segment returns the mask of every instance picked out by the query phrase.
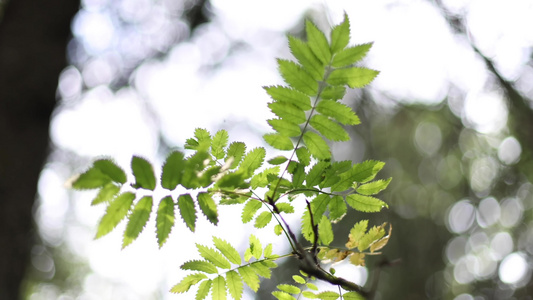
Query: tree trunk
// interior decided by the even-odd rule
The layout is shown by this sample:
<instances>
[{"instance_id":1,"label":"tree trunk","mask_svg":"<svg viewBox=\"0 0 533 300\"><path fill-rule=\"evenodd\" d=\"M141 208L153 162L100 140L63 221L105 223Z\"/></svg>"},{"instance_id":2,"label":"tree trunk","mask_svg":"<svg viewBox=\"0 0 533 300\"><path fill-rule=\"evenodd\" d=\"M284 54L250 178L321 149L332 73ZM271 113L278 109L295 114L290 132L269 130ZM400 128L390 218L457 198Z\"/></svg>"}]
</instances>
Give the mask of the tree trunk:
<instances>
[{"instance_id":1,"label":"tree trunk","mask_svg":"<svg viewBox=\"0 0 533 300\"><path fill-rule=\"evenodd\" d=\"M3 17L0 21L0 299L21 299L21 284L28 266L31 248L36 234L33 226L33 209L39 175L48 153L49 141L49 121L55 105L58 74L66 65L66 48L70 34L70 22L79 8L79 2L70 0L12 0L3 6Z\"/></svg>"}]
</instances>

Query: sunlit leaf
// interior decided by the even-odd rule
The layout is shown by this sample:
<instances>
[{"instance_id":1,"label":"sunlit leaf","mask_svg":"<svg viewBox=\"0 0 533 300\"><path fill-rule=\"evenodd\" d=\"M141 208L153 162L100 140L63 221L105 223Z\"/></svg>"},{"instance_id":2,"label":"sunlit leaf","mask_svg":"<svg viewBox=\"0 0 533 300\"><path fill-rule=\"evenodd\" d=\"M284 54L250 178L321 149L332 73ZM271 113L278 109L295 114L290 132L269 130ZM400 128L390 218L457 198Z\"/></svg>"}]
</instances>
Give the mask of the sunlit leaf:
<instances>
[{"instance_id":1,"label":"sunlit leaf","mask_svg":"<svg viewBox=\"0 0 533 300\"><path fill-rule=\"evenodd\" d=\"M363 212L379 212L383 208L388 208L387 204L379 199L373 197L360 195L356 194L353 194L346 196L346 201L350 206L356 210Z\"/></svg>"},{"instance_id":2,"label":"sunlit leaf","mask_svg":"<svg viewBox=\"0 0 533 300\"><path fill-rule=\"evenodd\" d=\"M198 194L198 202L199 206L203 213L206 217L212 224L217 225L218 223L218 215L217 206L212 197L209 193L202 192Z\"/></svg>"},{"instance_id":3,"label":"sunlit leaf","mask_svg":"<svg viewBox=\"0 0 533 300\"><path fill-rule=\"evenodd\" d=\"M365 300L367 299L358 293L356 292L351 291L353 292L344 293L343 296L343 298L346 300Z\"/></svg>"},{"instance_id":4,"label":"sunlit leaf","mask_svg":"<svg viewBox=\"0 0 533 300\"><path fill-rule=\"evenodd\" d=\"M281 156L277 156L269 160L268 161L269 164L275 165L279 165L287 161L288 159L287 157L283 156L279 155Z\"/></svg>"},{"instance_id":5,"label":"sunlit leaf","mask_svg":"<svg viewBox=\"0 0 533 300\"><path fill-rule=\"evenodd\" d=\"M212 280L205 280L200 283L195 299L196 300L202 300L206 298L211 288Z\"/></svg>"},{"instance_id":6,"label":"sunlit leaf","mask_svg":"<svg viewBox=\"0 0 533 300\"><path fill-rule=\"evenodd\" d=\"M247 153L239 167L238 172L243 173L246 179L252 176L254 171L259 168L262 164L264 160L266 153L265 148L259 147L254 149Z\"/></svg>"},{"instance_id":7,"label":"sunlit leaf","mask_svg":"<svg viewBox=\"0 0 533 300\"><path fill-rule=\"evenodd\" d=\"M224 149L227 145L229 137L229 136L226 130L219 130L213 137L212 139L211 152L213 156L217 159L221 159L225 157L225 153Z\"/></svg>"},{"instance_id":8,"label":"sunlit leaf","mask_svg":"<svg viewBox=\"0 0 533 300\"><path fill-rule=\"evenodd\" d=\"M289 137L276 133L269 133L271 134L267 134L263 135L264 140L271 146L276 149L283 150L292 150L294 147L293 143Z\"/></svg>"},{"instance_id":9,"label":"sunlit leaf","mask_svg":"<svg viewBox=\"0 0 533 300\"><path fill-rule=\"evenodd\" d=\"M368 220L361 220L352 227L349 234L349 239L345 246L349 249L353 249L353 248L357 247L361 239L365 234L367 229L368 224Z\"/></svg>"},{"instance_id":10,"label":"sunlit leaf","mask_svg":"<svg viewBox=\"0 0 533 300\"><path fill-rule=\"evenodd\" d=\"M296 298L289 294L283 291L273 291L272 294L276 299L281 300L296 300Z\"/></svg>"},{"instance_id":11,"label":"sunlit leaf","mask_svg":"<svg viewBox=\"0 0 533 300\"><path fill-rule=\"evenodd\" d=\"M203 258L210 262L214 265L220 268L226 269L230 269L231 265L229 261L219 252L206 246L200 245L201 244L196 244L198 251Z\"/></svg>"},{"instance_id":12,"label":"sunlit leaf","mask_svg":"<svg viewBox=\"0 0 533 300\"><path fill-rule=\"evenodd\" d=\"M339 100L343 98L346 93L346 89L345 87L340 85L338 86L331 86L327 85L324 89L320 95L322 99L337 100Z\"/></svg>"},{"instance_id":13,"label":"sunlit leaf","mask_svg":"<svg viewBox=\"0 0 533 300\"><path fill-rule=\"evenodd\" d=\"M179 267L183 270L187 270L198 271L211 274L215 274L218 273L218 269L210 262L201 260L192 260L186 262Z\"/></svg>"},{"instance_id":14,"label":"sunlit leaf","mask_svg":"<svg viewBox=\"0 0 533 300\"><path fill-rule=\"evenodd\" d=\"M310 20L306 20L306 24L305 25L308 43L310 48L320 61L325 64L329 63L331 59L331 52L329 44L323 32L318 29L315 24L313 24Z\"/></svg>"},{"instance_id":15,"label":"sunlit leaf","mask_svg":"<svg viewBox=\"0 0 533 300\"><path fill-rule=\"evenodd\" d=\"M244 266L237 269L237 270L241 276L241 277L245 283L249 286L252 291L256 292L259 288L259 278L258 276L250 266Z\"/></svg>"},{"instance_id":16,"label":"sunlit leaf","mask_svg":"<svg viewBox=\"0 0 533 300\"><path fill-rule=\"evenodd\" d=\"M240 300L242 295L243 289L243 282L241 278L238 273L232 270L226 273L226 284L228 288L230 295L236 300Z\"/></svg>"},{"instance_id":17,"label":"sunlit leaf","mask_svg":"<svg viewBox=\"0 0 533 300\"><path fill-rule=\"evenodd\" d=\"M120 187L110 182L109 182L101 188L96 197L95 197L91 203L91 205L96 205L102 203L108 203L119 193L120 189Z\"/></svg>"},{"instance_id":18,"label":"sunlit leaf","mask_svg":"<svg viewBox=\"0 0 533 300\"><path fill-rule=\"evenodd\" d=\"M191 274L182 279L179 283L173 286L170 291L172 293L183 293L189 290L191 286L192 286L203 280L208 278L205 274L199 273L194 273L196 274Z\"/></svg>"},{"instance_id":19,"label":"sunlit leaf","mask_svg":"<svg viewBox=\"0 0 533 300\"><path fill-rule=\"evenodd\" d=\"M223 276L218 276L212 280L212 299L215 300L226 300L227 295L226 288L226 282Z\"/></svg>"},{"instance_id":20,"label":"sunlit leaf","mask_svg":"<svg viewBox=\"0 0 533 300\"><path fill-rule=\"evenodd\" d=\"M196 231L195 230L195 225L197 217L196 214L196 208L194 204L193 198L188 194L184 194L179 196L178 201L178 205L182 219L192 232ZM170 202L168 202L168 205L170 205Z\"/></svg>"},{"instance_id":21,"label":"sunlit leaf","mask_svg":"<svg viewBox=\"0 0 533 300\"><path fill-rule=\"evenodd\" d=\"M300 127L296 124L287 120L283 119L271 119L267 121L275 131L285 136L290 137L295 137L300 135L301 131Z\"/></svg>"},{"instance_id":22,"label":"sunlit leaf","mask_svg":"<svg viewBox=\"0 0 533 300\"><path fill-rule=\"evenodd\" d=\"M263 212L257 216L254 226L256 228L263 228L270 223L270 222L272 218L272 213L269 212L269 211L265 211Z\"/></svg>"},{"instance_id":23,"label":"sunlit leaf","mask_svg":"<svg viewBox=\"0 0 533 300\"><path fill-rule=\"evenodd\" d=\"M151 196L143 196L135 206L129 218L124 234L122 247L123 249L131 243L137 238L144 228L149 219L152 210L153 200Z\"/></svg>"},{"instance_id":24,"label":"sunlit leaf","mask_svg":"<svg viewBox=\"0 0 533 300\"><path fill-rule=\"evenodd\" d=\"M283 78L287 84L299 91L307 95L312 96L317 94L318 88L318 82L314 80L312 76L299 65L291 61L286 60L282 59L277 59L280 73Z\"/></svg>"},{"instance_id":25,"label":"sunlit leaf","mask_svg":"<svg viewBox=\"0 0 533 300\"><path fill-rule=\"evenodd\" d=\"M274 100L291 104L302 110L308 110L312 108L309 97L305 94L291 88L282 86L269 86L264 88L267 92Z\"/></svg>"},{"instance_id":26,"label":"sunlit leaf","mask_svg":"<svg viewBox=\"0 0 533 300\"><path fill-rule=\"evenodd\" d=\"M308 149L312 155L318 159L322 160L326 159L331 158L331 154L330 149L326 142L317 134L311 131L306 131L304 134L303 139Z\"/></svg>"},{"instance_id":27,"label":"sunlit leaf","mask_svg":"<svg viewBox=\"0 0 533 300\"><path fill-rule=\"evenodd\" d=\"M350 255L350 263L356 266L365 266L365 254L363 253L357 253L357 252Z\"/></svg>"},{"instance_id":28,"label":"sunlit leaf","mask_svg":"<svg viewBox=\"0 0 533 300\"><path fill-rule=\"evenodd\" d=\"M362 88L372 82L375 77L379 74L379 71L374 70L365 68L355 67L338 69L332 71L327 80L327 83L334 85L347 85L351 88Z\"/></svg>"},{"instance_id":29,"label":"sunlit leaf","mask_svg":"<svg viewBox=\"0 0 533 300\"><path fill-rule=\"evenodd\" d=\"M133 186L137 188L142 188L150 190L154 190L156 185L156 179L152 165L145 159L137 156L132 156L131 166L136 182Z\"/></svg>"},{"instance_id":30,"label":"sunlit leaf","mask_svg":"<svg viewBox=\"0 0 533 300\"><path fill-rule=\"evenodd\" d=\"M106 185L111 182L111 178L93 166L93 167L78 176L72 184L72 188L79 190L90 189L94 189L102 187Z\"/></svg>"},{"instance_id":31,"label":"sunlit leaf","mask_svg":"<svg viewBox=\"0 0 533 300\"><path fill-rule=\"evenodd\" d=\"M301 289L293 285L287 284L281 284L276 286L280 290L290 294L297 294L301 293Z\"/></svg>"},{"instance_id":32,"label":"sunlit leaf","mask_svg":"<svg viewBox=\"0 0 533 300\"><path fill-rule=\"evenodd\" d=\"M300 284L305 284L306 280L302 277L298 275L293 275L292 277L294 281Z\"/></svg>"},{"instance_id":33,"label":"sunlit leaf","mask_svg":"<svg viewBox=\"0 0 533 300\"><path fill-rule=\"evenodd\" d=\"M268 106L274 114L283 119L296 124L303 124L306 120L306 116L304 111L293 105L289 103L277 102L272 102L268 104Z\"/></svg>"},{"instance_id":34,"label":"sunlit leaf","mask_svg":"<svg viewBox=\"0 0 533 300\"><path fill-rule=\"evenodd\" d=\"M344 49L335 55L332 62L332 66L337 68L340 67L344 67L352 65L357 62L364 58L371 47L373 43L369 43L365 44L359 45L353 47L349 47Z\"/></svg>"},{"instance_id":35,"label":"sunlit leaf","mask_svg":"<svg viewBox=\"0 0 533 300\"><path fill-rule=\"evenodd\" d=\"M294 207L289 203L276 203L276 206L280 212L289 213L294 213Z\"/></svg>"},{"instance_id":36,"label":"sunlit leaf","mask_svg":"<svg viewBox=\"0 0 533 300\"><path fill-rule=\"evenodd\" d=\"M126 216L135 198L135 194L130 192L126 192L117 196L110 204L107 208L105 213L101 220L100 220L95 238L99 238L107 234L113 230Z\"/></svg>"},{"instance_id":37,"label":"sunlit leaf","mask_svg":"<svg viewBox=\"0 0 533 300\"><path fill-rule=\"evenodd\" d=\"M303 166L307 166L310 164L311 160L311 154L306 147L298 147L300 148L296 149L296 153L298 160Z\"/></svg>"},{"instance_id":38,"label":"sunlit leaf","mask_svg":"<svg viewBox=\"0 0 533 300\"><path fill-rule=\"evenodd\" d=\"M333 54L338 52L343 49L348 45L350 37L350 25L348 16L345 12L343 22L333 27L331 33L331 51Z\"/></svg>"},{"instance_id":39,"label":"sunlit leaf","mask_svg":"<svg viewBox=\"0 0 533 300\"><path fill-rule=\"evenodd\" d=\"M117 165L110 159L101 159L97 160L93 163L94 167L98 169L104 174L108 176L113 181L122 184L126 183L127 178L125 173L122 168L121 168Z\"/></svg>"},{"instance_id":40,"label":"sunlit leaf","mask_svg":"<svg viewBox=\"0 0 533 300\"><path fill-rule=\"evenodd\" d=\"M338 299L340 295L338 293L331 291L325 291L318 294L317 295L319 299L324 300L334 300Z\"/></svg>"},{"instance_id":41,"label":"sunlit leaf","mask_svg":"<svg viewBox=\"0 0 533 300\"><path fill-rule=\"evenodd\" d=\"M311 126L321 133L325 137L333 141L346 141L350 139L348 134L342 126L323 115L316 114L311 117L310 122Z\"/></svg>"},{"instance_id":42,"label":"sunlit leaf","mask_svg":"<svg viewBox=\"0 0 533 300\"><path fill-rule=\"evenodd\" d=\"M374 195L380 192L386 188L392 179L393 178L390 178L386 180L377 180L360 186L355 190L359 193L365 195Z\"/></svg>"},{"instance_id":43,"label":"sunlit leaf","mask_svg":"<svg viewBox=\"0 0 533 300\"><path fill-rule=\"evenodd\" d=\"M257 200L251 199L244 205L241 217L243 223L247 223L251 221L256 212L261 208L262 204L263 203Z\"/></svg>"},{"instance_id":44,"label":"sunlit leaf","mask_svg":"<svg viewBox=\"0 0 533 300\"><path fill-rule=\"evenodd\" d=\"M342 219L345 215L347 211L347 207L345 202L344 200L341 196L337 195L332 197L329 203L329 208L331 221L334 223Z\"/></svg>"},{"instance_id":45,"label":"sunlit leaf","mask_svg":"<svg viewBox=\"0 0 533 300\"><path fill-rule=\"evenodd\" d=\"M263 249L260 241L255 235L251 234L249 238L249 248L251 252L251 253L256 259L260 259L262 254Z\"/></svg>"},{"instance_id":46,"label":"sunlit leaf","mask_svg":"<svg viewBox=\"0 0 533 300\"><path fill-rule=\"evenodd\" d=\"M322 215L321 220L319 217L320 222L318 226L318 234L321 244L325 245L329 245L332 241L333 243L334 236L331 223L328 218L324 215Z\"/></svg>"},{"instance_id":47,"label":"sunlit leaf","mask_svg":"<svg viewBox=\"0 0 533 300\"><path fill-rule=\"evenodd\" d=\"M244 155L246 148L245 144L241 142L234 142L229 145L226 156L225 161L226 163L229 159L233 159L231 164L230 169L233 169L237 167L241 161Z\"/></svg>"},{"instance_id":48,"label":"sunlit leaf","mask_svg":"<svg viewBox=\"0 0 533 300\"><path fill-rule=\"evenodd\" d=\"M316 110L323 115L328 116L333 118L339 122L346 125L356 125L360 123L360 121L358 117L351 108L339 102L332 100L321 100L317 105Z\"/></svg>"},{"instance_id":49,"label":"sunlit leaf","mask_svg":"<svg viewBox=\"0 0 533 300\"><path fill-rule=\"evenodd\" d=\"M167 158L163 165L161 179L161 186L166 189L173 190L175 189L177 185L181 183L181 180L183 172L183 168L185 167L184 154L179 151L173 151Z\"/></svg>"},{"instance_id":50,"label":"sunlit leaf","mask_svg":"<svg viewBox=\"0 0 533 300\"><path fill-rule=\"evenodd\" d=\"M299 39L289 35L288 37L289 43L289 47L291 52L298 61L312 77L316 80L322 80L324 73L324 63L321 62L312 51L307 43Z\"/></svg>"},{"instance_id":51,"label":"sunlit leaf","mask_svg":"<svg viewBox=\"0 0 533 300\"><path fill-rule=\"evenodd\" d=\"M231 262L235 264L240 264L241 262L241 258L239 254L235 248L225 240L215 237L213 237L213 241L216 248Z\"/></svg>"}]
</instances>

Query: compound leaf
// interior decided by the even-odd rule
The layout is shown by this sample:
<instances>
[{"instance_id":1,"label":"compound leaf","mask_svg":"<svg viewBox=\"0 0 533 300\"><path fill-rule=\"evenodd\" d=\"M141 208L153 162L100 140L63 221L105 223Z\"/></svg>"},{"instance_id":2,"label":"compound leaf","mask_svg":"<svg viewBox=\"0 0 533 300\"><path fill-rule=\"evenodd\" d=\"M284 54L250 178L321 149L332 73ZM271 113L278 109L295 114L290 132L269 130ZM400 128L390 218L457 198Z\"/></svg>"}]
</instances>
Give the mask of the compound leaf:
<instances>
[{"instance_id":1,"label":"compound leaf","mask_svg":"<svg viewBox=\"0 0 533 300\"><path fill-rule=\"evenodd\" d=\"M241 258L238 252L237 251L231 244L224 240L216 237L213 237L213 241L216 248L232 263L237 264L241 264Z\"/></svg>"},{"instance_id":2,"label":"compound leaf","mask_svg":"<svg viewBox=\"0 0 533 300\"><path fill-rule=\"evenodd\" d=\"M182 279L179 283L173 286L170 291L172 293L183 293L189 290L191 286L192 286L203 280L208 278L205 274L199 273L194 273L196 274L191 274Z\"/></svg>"},{"instance_id":3,"label":"compound leaf","mask_svg":"<svg viewBox=\"0 0 533 300\"><path fill-rule=\"evenodd\" d=\"M238 171L245 175L245 178L248 178L252 176L254 171L259 168L262 164L264 160L266 153L265 148L259 147L254 149L247 153L242 162L238 170Z\"/></svg>"},{"instance_id":4,"label":"compound leaf","mask_svg":"<svg viewBox=\"0 0 533 300\"><path fill-rule=\"evenodd\" d=\"M124 234L122 248L123 249L131 243L137 238L144 228L149 219L152 210L153 200L151 196L143 196L135 206L129 218Z\"/></svg>"},{"instance_id":5,"label":"compound leaf","mask_svg":"<svg viewBox=\"0 0 533 300\"><path fill-rule=\"evenodd\" d=\"M210 262L214 265L220 268L226 269L230 269L231 265L229 261L219 252L206 246L200 245L201 244L196 244L198 250L201 256L205 259Z\"/></svg>"},{"instance_id":6,"label":"compound leaf","mask_svg":"<svg viewBox=\"0 0 533 300\"><path fill-rule=\"evenodd\" d=\"M291 50L291 52L301 65L305 68L312 77L317 81L322 79L324 74L324 65L315 55L312 51L308 44L303 41L299 39L289 35L288 37L289 43L289 47Z\"/></svg>"},{"instance_id":7,"label":"compound leaf","mask_svg":"<svg viewBox=\"0 0 533 300\"><path fill-rule=\"evenodd\" d=\"M209 193L203 192L202 192L198 194L198 202L199 206L203 213L212 224L217 225L218 223L218 215L217 208L216 204Z\"/></svg>"},{"instance_id":8,"label":"compound leaf","mask_svg":"<svg viewBox=\"0 0 533 300\"><path fill-rule=\"evenodd\" d=\"M164 164L163 165L161 179L161 186L166 189L170 190L174 190L177 185L181 183L183 173L183 169L185 166L184 154L179 151L174 151L169 154Z\"/></svg>"},{"instance_id":9,"label":"compound leaf","mask_svg":"<svg viewBox=\"0 0 533 300\"><path fill-rule=\"evenodd\" d=\"M100 221L98 227L96 235L96 239L101 237L107 234L113 230L126 216L135 198L135 194L130 192L126 192L117 196L110 204L107 208L106 212Z\"/></svg>"},{"instance_id":10,"label":"compound leaf","mask_svg":"<svg viewBox=\"0 0 533 300\"><path fill-rule=\"evenodd\" d=\"M134 185L135 188L142 188L150 190L154 190L156 185L156 179L152 165L145 159L137 156L132 156L131 166L136 182Z\"/></svg>"},{"instance_id":11,"label":"compound leaf","mask_svg":"<svg viewBox=\"0 0 533 300\"><path fill-rule=\"evenodd\" d=\"M179 196L178 201L178 205L182 219L192 232L196 231L195 230L195 223L197 218L196 214L196 210L193 199L189 194L184 194ZM170 201L167 200L168 205L170 205Z\"/></svg>"}]
</instances>

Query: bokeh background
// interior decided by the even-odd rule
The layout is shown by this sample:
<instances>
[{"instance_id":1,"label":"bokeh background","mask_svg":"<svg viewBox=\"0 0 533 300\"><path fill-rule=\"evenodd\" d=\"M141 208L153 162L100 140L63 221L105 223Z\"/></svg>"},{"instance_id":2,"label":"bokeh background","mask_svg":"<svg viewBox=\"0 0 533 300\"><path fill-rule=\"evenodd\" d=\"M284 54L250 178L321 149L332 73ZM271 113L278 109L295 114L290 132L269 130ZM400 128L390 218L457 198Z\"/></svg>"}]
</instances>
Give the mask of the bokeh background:
<instances>
[{"instance_id":1,"label":"bokeh background","mask_svg":"<svg viewBox=\"0 0 533 300\"><path fill-rule=\"evenodd\" d=\"M110 156L127 169L131 155L140 155L159 165L169 150L181 146L197 127L228 130L231 139L265 147L261 135L269 130L265 120L271 116L262 86L283 83L276 70L275 57L291 58L285 34L304 37L303 20L310 17L323 31L342 20L345 11L350 19L353 44L375 42L363 65L382 71L376 80L366 89L350 91L342 101L356 110L363 124L349 129L352 140L334 146L335 159L378 159L387 162L381 176L395 178L382 196L391 209L376 215L351 214L338 226L337 237L346 236L355 219L370 217L373 223L386 221L393 224L393 236L383 255L368 260L367 268L341 267L346 277L376 289L375 299L530 299L533 294L533 193L533 2L529 0L399 0L359 1L123 0L52 1L23 6L28 1L0 0L0 110L3 121L0 127L1 225L2 250L0 295L14 299L7 289L22 290L22 299L36 300L53 299L193 299L194 293L174 296L167 291L181 279L180 264L196 255L185 243L210 243L210 234L218 234L244 247L251 229L229 218L221 219L222 230L203 223L194 235L178 222L168 243L159 251L155 242L153 217L138 241L121 251L120 237L124 224L104 239L93 240L96 224L105 207L90 207L92 192L72 192L63 185L71 176L84 170L95 157ZM263 285L257 296L246 290L245 299L271 299L270 291L292 273L290 262L282 262L272 281ZM287 247L281 243L274 248L282 253Z\"/></svg>"}]
</instances>

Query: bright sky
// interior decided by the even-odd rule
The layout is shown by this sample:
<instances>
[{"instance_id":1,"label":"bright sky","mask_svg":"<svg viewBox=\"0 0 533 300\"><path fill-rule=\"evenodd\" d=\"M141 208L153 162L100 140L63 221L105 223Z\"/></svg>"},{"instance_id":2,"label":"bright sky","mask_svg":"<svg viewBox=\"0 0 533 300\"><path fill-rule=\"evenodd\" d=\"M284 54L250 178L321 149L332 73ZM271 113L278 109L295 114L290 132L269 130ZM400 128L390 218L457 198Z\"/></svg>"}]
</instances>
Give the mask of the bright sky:
<instances>
[{"instance_id":1,"label":"bright sky","mask_svg":"<svg viewBox=\"0 0 533 300\"><path fill-rule=\"evenodd\" d=\"M231 140L243 140L251 145L264 146L260 135L269 129L265 121L271 115L265 104L269 101L261 86L283 83L276 71L275 57L289 56L284 32L296 25L306 9L322 10L326 5L331 24L341 22L344 10L350 17L353 43L375 42L364 65L382 71L371 87L407 102L439 103L446 96L449 81L469 92L464 108L458 112L467 125L483 133L496 133L506 125L507 110L500 94L485 91L486 80L482 62L474 56L465 40L457 40L429 1L416 0L382 1L338 1L334 3L280 0L257 3L242 0L212 1L215 18L212 24L205 26L193 39L175 46L162 61L147 61L138 68L131 79L134 88L126 88L114 93L107 86L116 71L108 61L117 58L115 54L91 61L82 72L72 67L65 69L58 88L65 100L51 124L51 137L56 146L86 157L111 156L127 169L131 155L141 155L160 165L155 134L159 127L167 140L181 146L197 126L213 132L221 128L229 130ZM185 246L192 240L211 245L210 233L222 237L237 245L245 245L250 226L241 227L231 216L221 220L222 228L214 227L201 220L196 231L210 235L192 235L179 221L168 243L159 251L156 246L153 217L138 240L121 252L120 237L124 224L108 236L96 241L92 240L103 207L90 207L92 193L75 193L70 208L75 214L78 225L64 226L73 223L67 209L71 193L63 188L65 177L56 173L53 165L43 171L39 187L42 203L36 216L40 229L49 243L59 242L63 236L66 243L74 252L87 258L94 273L85 282L86 299L144 299L155 290L159 290L163 299L193 299L194 293L176 296L166 292L183 277L178 266L196 255L194 246ZM498 67L512 80L530 54L528 48L533 42L533 4L527 0L501 1L474 0L470 1L443 1L456 12L468 10L468 24L481 49L496 60ZM108 51L114 44L118 34L111 19L104 9L106 0L87 0L73 23L73 32L94 54ZM505 282L520 281L512 273L524 266L524 258L519 252L506 257L499 277ZM342 270L347 277L362 283L366 280L366 269L355 271L352 267ZM150 0L135 0L129 12L132 19L143 12L132 8L149 6ZM249 44L237 50L228 48L234 40L245 40ZM468 224L452 222L452 231L462 231ZM206 66L221 62L214 72L206 72ZM80 96L82 81L92 88ZM112 282L125 283L125 291L113 286ZM456 208L472 207L467 201L461 201ZM506 141L506 147L516 150L516 143ZM274 249L280 252L286 251L278 242ZM262 235L273 230L265 229L257 233ZM271 234L263 240L276 241ZM230 215L241 215L238 210Z\"/></svg>"}]
</instances>

